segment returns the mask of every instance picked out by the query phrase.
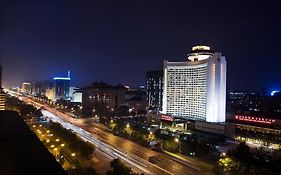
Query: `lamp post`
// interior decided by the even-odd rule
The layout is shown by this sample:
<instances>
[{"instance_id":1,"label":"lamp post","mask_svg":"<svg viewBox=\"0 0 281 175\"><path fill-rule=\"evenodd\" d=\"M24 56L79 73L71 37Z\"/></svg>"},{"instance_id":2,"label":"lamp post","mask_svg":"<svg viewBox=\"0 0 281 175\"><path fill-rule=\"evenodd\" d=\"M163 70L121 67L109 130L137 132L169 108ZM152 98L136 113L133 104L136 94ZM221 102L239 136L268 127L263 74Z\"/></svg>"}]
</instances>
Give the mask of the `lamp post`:
<instances>
[{"instance_id":1,"label":"lamp post","mask_svg":"<svg viewBox=\"0 0 281 175\"><path fill-rule=\"evenodd\" d=\"M175 142L178 143L179 147L179 153L181 153L181 142L179 138L175 138Z\"/></svg>"}]
</instances>

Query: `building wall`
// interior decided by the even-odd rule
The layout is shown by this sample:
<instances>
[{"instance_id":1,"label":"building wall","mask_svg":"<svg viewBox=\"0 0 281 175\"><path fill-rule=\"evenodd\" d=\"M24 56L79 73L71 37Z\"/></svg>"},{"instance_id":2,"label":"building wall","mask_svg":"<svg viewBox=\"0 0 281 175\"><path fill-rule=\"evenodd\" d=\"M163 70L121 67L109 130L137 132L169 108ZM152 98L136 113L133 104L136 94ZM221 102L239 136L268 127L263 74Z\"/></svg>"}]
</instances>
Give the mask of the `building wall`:
<instances>
[{"instance_id":1,"label":"building wall","mask_svg":"<svg viewBox=\"0 0 281 175\"><path fill-rule=\"evenodd\" d=\"M166 101L166 106L162 108L164 109L164 113L170 114L175 116L186 117L190 119L199 120L205 120L206 116L206 103L207 81L207 62L197 62L197 64L189 64L189 62L167 62L167 60L164 64L165 76L165 81L164 86L165 90L164 94Z\"/></svg>"},{"instance_id":2,"label":"building wall","mask_svg":"<svg viewBox=\"0 0 281 175\"><path fill-rule=\"evenodd\" d=\"M213 123L204 122L196 121L195 125L195 129L202 131L213 133L224 135L225 133L225 125L221 124Z\"/></svg>"},{"instance_id":3,"label":"building wall","mask_svg":"<svg viewBox=\"0 0 281 175\"><path fill-rule=\"evenodd\" d=\"M81 103L82 103L82 91L74 91L72 97L72 102Z\"/></svg>"},{"instance_id":4,"label":"building wall","mask_svg":"<svg viewBox=\"0 0 281 175\"><path fill-rule=\"evenodd\" d=\"M208 72L207 87L207 91L206 120L208 122L225 122L226 104L226 62L225 57L221 56L221 54L216 52L213 56L208 59Z\"/></svg>"},{"instance_id":5,"label":"building wall","mask_svg":"<svg viewBox=\"0 0 281 175\"><path fill-rule=\"evenodd\" d=\"M54 88L49 88L51 89L46 89L45 94L46 97L50 100L55 101L55 92Z\"/></svg>"},{"instance_id":6,"label":"building wall","mask_svg":"<svg viewBox=\"0 0 281 175\"><path fill-rule=\"evenodd\" d=\"M123 105L125 105L125 96L127 89L123 87L121 87L111 86L104 83L100 84L97 84L91 87L92 86L83 89L82 95L82 99L83 111L84 116L90 116L94 113L96 112L111 111L115 110Z\"/></svg>"},{"instance_id":7,"label":"building wall","mask_svg":"<svg viewBox=\"0 0 281 175\"><path fill-rule=\"evenodd\" d=\"M158 70L160 71L150 71L146 73L146 78L147 86L146 84L147 92L147 102L149 107L155 107L159 110L162 110L162 106L163 90L163 70Z\"/></svg>"},{"instance_id":8,"label":"building wall","mask_svg":"<svg viewBox=\"0 0 281 175\"><path fill-rule=\"evenodd\" d=\"M32 87L31 83L27 82L26 82L22 83L22 85L21 92L24 93L31 94L32 92Z\"/></svg>"},{"instance_id":9,"label":"building wall","mask_svg":"<svg viewBox=\"0 0 281 175\"><path fill-rule=\"evenodd\" d=\"M55 79L54 81L55 95L55 99L57 100L61 99L65 99L66 100L70 98L70 93L69 95L70 89L70 79L66 79L66 78L64 79Z\"/></svg>"}]
</instances>

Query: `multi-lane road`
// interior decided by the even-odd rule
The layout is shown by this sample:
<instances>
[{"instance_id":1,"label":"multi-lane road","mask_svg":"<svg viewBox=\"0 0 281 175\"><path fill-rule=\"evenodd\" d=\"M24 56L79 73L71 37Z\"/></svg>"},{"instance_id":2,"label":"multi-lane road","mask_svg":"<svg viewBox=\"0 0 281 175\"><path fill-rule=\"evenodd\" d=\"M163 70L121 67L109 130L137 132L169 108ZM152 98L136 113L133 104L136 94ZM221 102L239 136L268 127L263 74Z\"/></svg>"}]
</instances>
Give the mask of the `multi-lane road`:
<instances>
[{"instance_id":1,"label":"multi-lane road","mask_svg":"<svg viewBox=\"0 0 281 175\"><path fill-rule=\"evenodd\" d=\"M108 157L113 159L118 157L125 161L128 164L133 167L134 170L138 172L142 172L146 174L163 175L171 174L178 175L203 175L212 174L212 166L203 162L197 160L189 159L184 161L182 160L167 154L154 151L149 148L140 145L132 141L114 135L96 124L90 119L76 119L67 114L60 111L46 104L42 104L35 101L31 98L27 97L20 97L24 102L32 104L37 107L43 107L42 114L51 120L61 123L65 128L71 129L79 135L84 139L96 145L98 150Z\"/></svg>"}]
</instances>

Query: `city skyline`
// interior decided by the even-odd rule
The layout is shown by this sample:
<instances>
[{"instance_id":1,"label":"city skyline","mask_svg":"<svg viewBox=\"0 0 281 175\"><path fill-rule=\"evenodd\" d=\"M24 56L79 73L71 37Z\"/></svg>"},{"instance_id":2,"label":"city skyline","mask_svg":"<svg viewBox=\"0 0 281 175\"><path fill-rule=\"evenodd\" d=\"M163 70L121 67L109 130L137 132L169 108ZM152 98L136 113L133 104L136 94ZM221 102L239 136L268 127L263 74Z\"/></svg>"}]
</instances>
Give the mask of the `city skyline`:
<instances>
[{"instance_id":1,"label":"city skyline","mask_svg":"<svg viewBox=\"0 0 281 175\"><path fill-rule=\"evenodd\" d=\"M167 0L139 1L125 0L121 1L29 0L9 0L0 4L0 175L44 174L93 175L228 175L257 174L278 175L281 171L281 118L280 43L281 37L280 4L277 0L261 1L240 0L232 1L175 1Z\"/></svg>"},{"instance_id":2,"label":"city skyline","mask_svg":"<svg viewBox=\"0 0 281 175\"><path fill-rule=\"evenodd\" d=\"M1 5L1 38L0 47L1 59L4 70L4 85L20 85L16 82L46 80L58 75L63 75L66 70L71 70L73 74L73 85L84 86L97 80L102 80L114 84L120 83L133 86L145 85L145 72L148 71L161 69L163 60L168 59L174 61L184 61L191 46L198 44L204 44L222 52L229 57L227 89L237 89L258 90L265 88L272 90L281 86L279 79L281 73L278 67L280 60L277 52L279 45L281 24L273 21L278 21L280 14L277 8L277 1L262 3L243 2L241 6L239 2L232 3L224 2L214 4L210 2L193 2L193 4L186 2L175 3L166 1L144 2L73 2L69 1L51 2L32 2L26 3L19 1L9 1Z\"/></svg>"}]
</instances>

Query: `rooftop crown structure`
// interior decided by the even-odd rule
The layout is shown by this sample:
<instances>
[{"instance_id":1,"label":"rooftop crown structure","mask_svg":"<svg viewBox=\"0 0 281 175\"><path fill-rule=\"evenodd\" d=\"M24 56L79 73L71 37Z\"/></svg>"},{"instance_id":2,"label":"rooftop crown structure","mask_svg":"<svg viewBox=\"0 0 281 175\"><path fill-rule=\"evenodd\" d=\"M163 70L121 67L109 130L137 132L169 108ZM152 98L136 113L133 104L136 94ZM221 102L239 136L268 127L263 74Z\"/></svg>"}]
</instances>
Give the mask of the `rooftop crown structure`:
<instances>
[{"instance_id":1,"label":"rooftop crown structure","mask_svg":"<svg viewBox=\"0 0 281 175\"><path fill-rule=\"evenodd\" d=\"M215 53L207 46L198 45L200 46L194 46L191 51L187 56L187 61L179 62L170 62L166 60L164 62L164 83L163 92L164 90L163 99L163 113L169 114L173 116L182 117L188 119L205 121L210 122L225 122L226 90L226 62L225 57L220 54L222 53Z\"/></svg>"}]
</instances>

